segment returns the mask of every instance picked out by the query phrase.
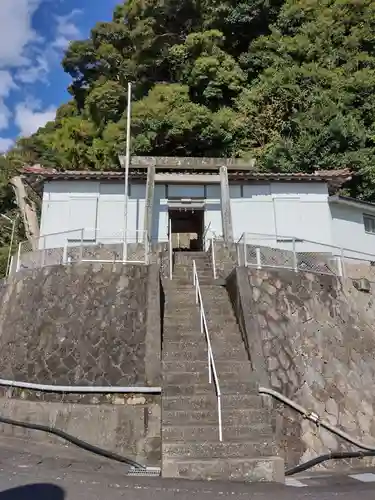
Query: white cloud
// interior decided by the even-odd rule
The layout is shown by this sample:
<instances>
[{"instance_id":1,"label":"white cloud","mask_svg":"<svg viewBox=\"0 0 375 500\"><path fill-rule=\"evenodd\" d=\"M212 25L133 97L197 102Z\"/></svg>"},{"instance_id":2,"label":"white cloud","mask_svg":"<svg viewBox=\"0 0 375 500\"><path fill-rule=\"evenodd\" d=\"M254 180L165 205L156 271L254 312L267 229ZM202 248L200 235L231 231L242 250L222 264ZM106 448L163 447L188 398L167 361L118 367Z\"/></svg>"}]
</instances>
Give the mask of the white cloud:
<instances>
[{"instance_id":1,"label":"white cloud","mask_svg":"<svg viewBox=\"0 0 375 500\"><path fill-rule=\"evenodd\" d=\"M12 139L6 138L1 138L0 136L0 154L5 153L13 146L14 142Z\"/></svg>"},{"instance_id":2,"label":"white cloud","mask_svg":"<svg viewBox=\"0 0 375 500\"><path fill-rule=\"evenodd\" d=\"M50 68L48 61L44 55L40 55L36 57L33 65L28 67L24 67L18 70L16 74L16 78L19 82L27 84L31 84L36 82L40 80L46 82L46 77L49 72Z\"/></svg>"},{"instance_id":3,"label":"white cloud","mask_svg":"<svg viewBox=\"0 0 375 500\"><path fill-rule=\"evenodd\" d=\"M15 111L15 124L19 127L21 136L29 136L36 132L39 128L44 126L49 121L55 120L56 112L56 107L51 106L46 109L42 110L40 108L36 103L24 102L17 105Z\"/></svg>"},{"instance_id":4,"label":"white cloud","mask_svg":"<svg viewBox=\"0 0 375 500\"><path fill-rule=\"evenodd\" d=\"M80 14L81 10L75 9L66 15L56 16L51 12L51 34L46 38L37 33L33 27L32 21L34 15L42 3L50 3L51 7L57 0L0 0L0 131L8 128L11 118L14 117L14 124L19 128L21 136L29 136L47 122L55 118L56 108L51 106L44 109L40 106L26 100L25 94L30 92L30 86L36 82L41 81L48 86L48 75L53 67L58 65L62 52L68 45L70 41L80 37L80 33L75 23L76 16ZM11 106L8 99L12 91L24 92L19 99L17 104ZM1 149L9 144L10 139L0 138ZM26 92L22 91L27 84Z\"/></svg>"},{"instance_id":5,"label":"white cloud","mask_svg":"<svg viewBox=\"0 0 375 500\"><path fill-rule=\"evenodd\" d=\"M78 39L81 35L79 30L73 21L75 17L83 12L79 9L75 9L67 15L63 16L56 16L57 26L56 35L56 39L52 45L58 50L63 50L67 48L70 42L70 41Z\"/></svg>"},{"instance_id":6,"label":"white cloud","mask_svg":"<svg viewBox=\"0 0 375 500\"><path fill-rule=\"evenodd\" d=\"M3 99L0 98L0 130L4 130L8 128L10 117L11 119L12 114L11 112L6 105Z\"/></svg>"},{"instance_id":7,"label":"white cloud","mask_svg":"<svg viewBox=\"0 0 375 500\"><path fill-rule=\"evenodd\" d=\"M32 27L32 17L39 6L42 0L1 0L0 11L0 68L9 67L7 68L16 67L29 64L29 60L27 50L30 43L40 43L41 39Z\"/></svg>"},{"instance_id":8,"label":"white cloud","mask_svg":"<svg viewBox=\"0 0 375 500\"><path fill-rule=\"evenodd\" d=\"M51 0L0 0L0 68L16 69L15 79L23 83L31 84L39 80L43 81L50 70L50 66L59 60L61 51L67 47L70 41L79 37L80 33L74 22L75 17L82 12L76 9L64 16L50 16L56 24L56 30L55 39L48 43L32 28L32 20L33 16L42 2Z\"/></svg>"},{"instance_id":9,"label":"white cloud","mask_svg":"<svg viewBox=\"0 0 375 500\"><path fill-rule=\"evenodd\" d=\"M12 115L5 102L5 98L7 98L12 90L16 89L17 87L10 72L5 70L0 70L0 130L4 130L4 129L8 128L9 121Z\"/></svg>"},{"instance_id":10,"label":"white cloud","mask_svg":"<svg viewBox=\"0 0 375 500\"><path fill-rule=\"evenodd\" d=\"M11 90L16 89L17 87L10 72L5 70L0 70L0 97L6 97L10 94Z\"/></svg>"}]
</instances>

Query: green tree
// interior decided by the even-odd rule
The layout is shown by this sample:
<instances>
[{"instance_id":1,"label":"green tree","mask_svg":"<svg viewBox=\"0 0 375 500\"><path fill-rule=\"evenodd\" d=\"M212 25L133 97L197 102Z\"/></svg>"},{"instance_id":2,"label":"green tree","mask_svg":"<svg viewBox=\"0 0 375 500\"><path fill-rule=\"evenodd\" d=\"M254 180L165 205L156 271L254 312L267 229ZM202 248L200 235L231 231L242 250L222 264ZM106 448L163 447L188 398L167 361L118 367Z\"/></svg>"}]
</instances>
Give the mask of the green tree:
<instances>
[{"instance_id":1,"label":"green tree","mask_svg":"<svg viewBox=\"0 0 375 500\"><path fill-rule=\"evenodd\" d=\"M25 162L42 164L60 169L109 169L117 165L117 155L125 151L127 82L133 81L132 152L137 154L176 155L255 156L261 169L310 172L317 169L350 167L356 173L349 193L375 201L375 87L375 2L368 0L151 0L128 0L118 3L112 21L95 25L88 39L74 42L69 46L62 63L72 80L69 90L73 99L59 109L55 120L29 138L20 139L9 156L13 165L18 166Z\"/></svg>"}]
</instances>

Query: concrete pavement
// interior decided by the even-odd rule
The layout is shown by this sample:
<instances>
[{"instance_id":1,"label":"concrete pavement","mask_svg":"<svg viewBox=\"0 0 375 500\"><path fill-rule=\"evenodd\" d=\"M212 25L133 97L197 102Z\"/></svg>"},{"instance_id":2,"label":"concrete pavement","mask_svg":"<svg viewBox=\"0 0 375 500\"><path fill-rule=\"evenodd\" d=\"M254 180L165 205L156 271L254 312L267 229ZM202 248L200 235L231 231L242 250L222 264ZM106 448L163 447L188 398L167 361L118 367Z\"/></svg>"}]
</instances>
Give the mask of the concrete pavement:
<instances>
[{"instance_id":1,"label":"concrete pavement","mask_svg":"<svg viewBox=\"0 0 375 500\"><path fill-rule=\"evenodd\" d=\"M230 498L234 500L250 499L263 500L352 500L357 495L361 495L361 500L373 500L375 493L375 471L363 471L368 475L359 477L339 476L330 476L326 474L316 474L294 477L299 484L288 481L290 485L264 484L248 484L209 482L193 482L181 480L166 480L159 478L126 477L126 467L108 460L102 459L71 447L38 445L13 439L0 438L0 500L27 500L35 498L39 500L117 500L121 499L130 500L176 500L211 500Z\"/></svg>"}]
</instances>

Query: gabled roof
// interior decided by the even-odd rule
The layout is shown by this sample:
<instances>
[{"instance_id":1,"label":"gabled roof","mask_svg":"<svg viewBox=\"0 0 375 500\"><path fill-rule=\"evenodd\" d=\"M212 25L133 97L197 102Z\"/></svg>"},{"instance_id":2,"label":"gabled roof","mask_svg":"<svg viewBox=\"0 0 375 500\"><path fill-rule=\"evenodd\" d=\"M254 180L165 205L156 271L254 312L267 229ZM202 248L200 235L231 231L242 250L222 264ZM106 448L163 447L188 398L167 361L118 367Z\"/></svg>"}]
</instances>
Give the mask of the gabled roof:
<instances>
[{"instance_id":1,"label":"gabled roof","mask_svg":"<svg viewBox=\"0 0 375 500\"><path fill-rule=\"evenodd\" d=\"M335 186L339 186L351 179L350 169L319 171L312 173L305 173L297 172L293 173L277 172L261 172L254 170L231 169L228 172L228 176L231 181L247 180L256 182L267 181L296 182L325 182ZM22 170L22 174L26 177L30 179L42 181L73 180L94 180L98 181L115 180L124 180L124 170L102 171L87 170L77 171L59 171L52 169L44 169L38 165L31 167L26 167ZM191 169L164 167L158 167L156 172L165 174L166 179L168 174L179 175L217 175L217 170L195 169ZM140 180L146 179L147 174L147 170L143 168L133 168L131 167L129 171L130 178Z\"/></svg>"}]
</instances>

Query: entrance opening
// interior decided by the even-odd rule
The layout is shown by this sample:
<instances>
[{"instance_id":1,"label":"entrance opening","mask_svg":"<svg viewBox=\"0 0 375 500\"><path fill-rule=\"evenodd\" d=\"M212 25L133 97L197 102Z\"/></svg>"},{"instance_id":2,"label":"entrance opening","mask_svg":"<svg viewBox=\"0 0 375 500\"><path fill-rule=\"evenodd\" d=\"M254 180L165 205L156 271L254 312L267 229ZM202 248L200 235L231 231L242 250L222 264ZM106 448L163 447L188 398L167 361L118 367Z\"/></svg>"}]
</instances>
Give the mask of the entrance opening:
<instances>
[{"instance_id":1,"label":"entrance opening","mask_svg":"<svg viewBox=\"0 0 375 500\"><path fill-rule=\"evenodd\" d=\"M173 250L178 251L199 251L203 250L204 217L204 209L188 208L169 209L170 229L172 236L172 242Z\"/></svg>"}]
</instances>

